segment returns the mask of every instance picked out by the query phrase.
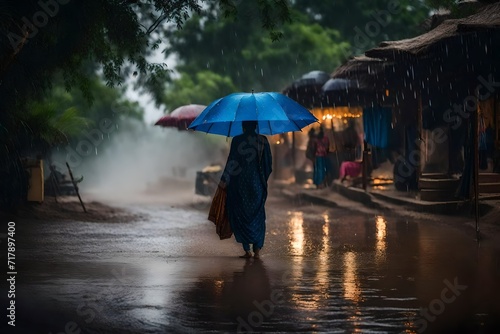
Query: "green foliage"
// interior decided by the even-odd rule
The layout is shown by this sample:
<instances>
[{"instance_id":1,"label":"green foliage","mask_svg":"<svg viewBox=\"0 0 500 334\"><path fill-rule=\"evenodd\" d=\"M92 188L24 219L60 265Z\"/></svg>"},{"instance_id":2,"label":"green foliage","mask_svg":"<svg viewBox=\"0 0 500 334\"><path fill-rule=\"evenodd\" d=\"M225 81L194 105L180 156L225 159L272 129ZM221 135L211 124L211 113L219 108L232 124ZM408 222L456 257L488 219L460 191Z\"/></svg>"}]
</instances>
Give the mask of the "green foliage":
<instances>
[{"instance_id":1,"label":"green foliage","mask_svg":"<svg viewBox=\"0 0 500 334\"><path fill-rule=\"evenodd\" d=\"M458 0L425 0L425 3L430 7L436 9L443 8L447 9L451 9L456 8L458 4Z\"/></svg>"},{"instance_id":2,"label":"green foliage","mask_svg":"<svg viewBox=\"0 0 500 334\"><path fill-rule=\"evenodd\" d=\"M307 72L317 69L329 72L340 64L344 57L342 50L349 47L348 43L341 40L340 35L337 31L322 27L317 24L307 24L300 22L295 22L285 27L283 38L277 42L273 42L261 36L254 36L242 50L243 65L251 69L253 64L258 64L259 68L248 73L248 82L243 86L247 90L253 87L257 90L272 91L280 90L296 78Z\"/></svg>"},{"instance_id":3,"label":"green foliage","mask_svg":"<svg viewBox=\"0 0 500 334\"><path fill-rule=\"evenodd\" d=\"M0 110L25 101L26 97L39 98L50 88L54 73L62 71L66 88L76 87L82 90L87 99L92 100L92 91L89 86L89 75L86 64L90 61L96 64L102 71L106 83L110 86L120 86L132 73L136 73L139 87L152 92L154 97L160 97L159 88L168 74L165 64L153 64L147 59L152 51L157 49L173 25L179 27L194 13L202 14L202 3L197 0L99 0L71 1L63 5L55 1L51 2L50 13L42 8L38 0L0 0L0 15L2 19L0 26L0 79L3 83L0 87ZM262 24L272 35L276 35L281 23L288 19L286 0L258 0L257 14L261 19ZM233 16L237 14L233 1L223 0L206 4L210 6L219 5L222 11ZM38 12L48 18L40 24L35 23L35 17Z\"/></svg>"},{"instance_id":4,"label":"green foliage","mask_svg":"<svg viewBox=\"0 0 500 334\"><path fill-rule=\"evenodd\" d=\"M222 76L229 77L239 91L276 91L281 89L295 78L312 69L331 70L343 60L344 56L342 50L350 46L341 39L339 32L332 29L324 28L317 24L310 24L307 17L292 11L293 22L282 26L283 33L278 41L271 40L254 18L258 8L255 2L242 2L238 8L240 15L237 20L226 20L215 12L212 16L204 17L195 16L186 23L182 30L174 32L169 36L170 45L165 52L177 54L180 61L177 68L184 74L193 77L196 73L207 69ZM171 87L167 87L167 95L172 95ZM216 94L211 100L221 96Z\"/></svg>"},{"instance_id":5,"label":"green foliage","mask_svg":"<svg viewBox=\"0 0 500 334\"><path fill-rule=\"evenodd\" d=\"M498 2L498 0L481 0L477 2L470 2L454 0L425 0L428 6L434 9L446 9L450 11L450 18L461 18L469 16L477 12L477 11L481 6L489 3Z\"/></svg>"},{"instance_id":6,"label":"green foliage","mask_svg":"<svg viewBox=\"0 0 500 334\"><path fill-rule=\"evenodd\" d=\"M30 107L30 112L21 114L21 122L31 133L33 139L38 141L47 148L55 145L68 143L69 139L78 135L86 128L93 123L89 119L79 116L77 109L73 107L60 111L55 105L46 103L33 103Z\"/></svg>"},{"instance_id":7,"label":"green foliage","mask_svg":"<svg viewBox=\"0 0 500 334\"><path fill-rule=\"evenodd\" d=\"M288 23L291 21L290 14L290 9L287 0L257 0L255 4L251 4L253 10L250 12L254 13L256 8L261 18L261 25L263 29L269 32L269 36L272 41L277 41L283 36L283 32L279 30L283 23ZM248 7L244 7L245 4L240 1L226 0L221 0L219 4L223 17L232 19L234 21L241 21L244 16L249 17Z\"/></svg>"},{"instance_id":8,"label":"green foliage","mask_svg":"<svg viewBox=\"0 0 500 334\"><path fill-rule=\"evenodd\" d=\"M295 6L299 10L307 14L313 22L316 22L322 26L339 30L343 38L350 43L351 49L346 51L346 55L359 54L385 40L397 40L415 36L423 32L421 24L429 15L430 9L423 1L405 0L392 1L382 0L361 1L339 0L334 2L297 0Z\"/></svg>"},{"instance_id":9,"label":"green foliage","mask_svg":"<svg viewBox=\"0 0 500 334\"><path fill-rule=\"evenodd\" d=\"M167 92L163 99L163 103L170 111L182 105L193 104L207 105L217 96L224 96L235 91L236 89L230 78L226 76L224 77L210 71L201 71L192 76L182 72L179 79L173 81L167 85Z\"/></svg>"}]
</instances>

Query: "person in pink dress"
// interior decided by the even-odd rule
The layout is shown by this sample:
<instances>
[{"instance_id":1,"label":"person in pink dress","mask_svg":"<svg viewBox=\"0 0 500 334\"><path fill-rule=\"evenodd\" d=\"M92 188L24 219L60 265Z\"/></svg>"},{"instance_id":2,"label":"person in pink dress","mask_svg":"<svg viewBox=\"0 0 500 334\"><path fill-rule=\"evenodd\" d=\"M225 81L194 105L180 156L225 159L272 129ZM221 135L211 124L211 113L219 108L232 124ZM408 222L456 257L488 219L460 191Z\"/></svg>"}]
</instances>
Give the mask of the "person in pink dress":
<instances>
[{"instance_id":1,"label":"person in pink dress","mask_svg":"<svg viewBox=\"0 0 500 334\"><path fill-rule=\"evenodd\" d=\"M352 178L357 177L361 174L362 170L362 166L361 162L355 161L345 161L341 163L339 174L339 178L341 182L345 181L348 177Z\"/></svg>"}]
</instances>

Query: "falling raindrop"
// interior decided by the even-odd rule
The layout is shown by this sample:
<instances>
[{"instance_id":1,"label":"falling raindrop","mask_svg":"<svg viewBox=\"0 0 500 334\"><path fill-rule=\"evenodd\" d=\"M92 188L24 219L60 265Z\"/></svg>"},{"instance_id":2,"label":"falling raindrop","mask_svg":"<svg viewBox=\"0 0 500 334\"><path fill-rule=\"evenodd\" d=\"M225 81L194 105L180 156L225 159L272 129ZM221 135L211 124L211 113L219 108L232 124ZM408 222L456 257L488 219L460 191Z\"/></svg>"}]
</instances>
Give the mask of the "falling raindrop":
<instances>
[{"instance_id":1,"label":"falling raindrop","mask_svg":"<svg viewBox=\"0 0 500 334\"><path fill-rule=\"evenodd\" d=\"M97 156L98 155L97 148L96 146L95 148L95 155Z\"/></svg>"},{"instance_id":2,"label":"falling raindrop","mask_svg":"<svg viewBox=\"0 0 500 334\"><path fill-rule=\"evenodd\" d=\"M261 69L260 73L261 71L261 76L263 77L264 76L262 67Z\"/></svg>"},{"instance_id":3,"label":"falling raindrop","mask_svg":"<svg viewBox=\"0 0 500 334\"><path fill-rule=\"evenodd\" d=\"M224 53L224 50L222 48L221 50L221 54L223 57Z\"/></svg>"}]
</instances>

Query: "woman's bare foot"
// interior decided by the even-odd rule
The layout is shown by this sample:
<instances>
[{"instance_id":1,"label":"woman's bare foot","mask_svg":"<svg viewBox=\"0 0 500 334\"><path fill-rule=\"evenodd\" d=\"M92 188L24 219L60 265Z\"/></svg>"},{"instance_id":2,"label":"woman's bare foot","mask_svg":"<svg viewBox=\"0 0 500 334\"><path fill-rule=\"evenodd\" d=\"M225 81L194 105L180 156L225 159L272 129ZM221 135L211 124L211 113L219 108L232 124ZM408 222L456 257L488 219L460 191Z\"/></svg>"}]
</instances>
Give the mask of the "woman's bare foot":
<instances>
[{"instance_id":1,"label":"woman's bare foot","mask_svg":"<svg viewBox=\"0 0 500 334\"><path fill-rule=\"evenodd\" d=\"M254 253L254 257L255 259L259 259L260 257L260 250L255 250Z\"/></svg>"},{"instance_id":2,"label":"woman's bare foot","mask_svg":"<svg viewBox=\"0 0 500 334\"><path fill-rule=\"evenodd\" d=\"M252 257L252 256L251 252L247 251L246 251L244 255L238 256L241 258L247 258L247 259Z\"/></svg>"}]
</instances>

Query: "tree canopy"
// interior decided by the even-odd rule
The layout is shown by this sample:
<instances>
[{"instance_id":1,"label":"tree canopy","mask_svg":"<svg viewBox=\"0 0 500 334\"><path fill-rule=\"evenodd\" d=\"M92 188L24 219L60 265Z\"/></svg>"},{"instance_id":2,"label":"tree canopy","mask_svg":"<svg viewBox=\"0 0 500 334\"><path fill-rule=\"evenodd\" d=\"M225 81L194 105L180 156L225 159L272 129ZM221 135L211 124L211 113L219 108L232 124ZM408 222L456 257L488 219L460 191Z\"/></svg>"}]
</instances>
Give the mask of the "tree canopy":
<instances>
[{"instance_id":1,"label":"tree canopy","mask_svg":"<svg viewBox=\"0 0 500 334\"><path fill-rule=\"evenodd\" d=\"M1 0L0 4L2 19L0 27L0 81L1 110L28 97L38 97L50 87L52 75L57 71L62 71L66 88L78 87L91 99L86 61L92 61L102 73L105 81L110 85L119 85L132 74L137 74L139 86L146 89L153 89L166 74L166 65L148 62L148 55L157 48L170 30L181 26L188 17L195 13L201 13L204 3L196 0L94 0L80 1L58 0ZM257 1L262 24L276 37L279 26L287 20L287 2L283 1ZM215 1L225 15L234 15L235 5L233 1L227 0Z\"/></svg>"}]
</instances>

